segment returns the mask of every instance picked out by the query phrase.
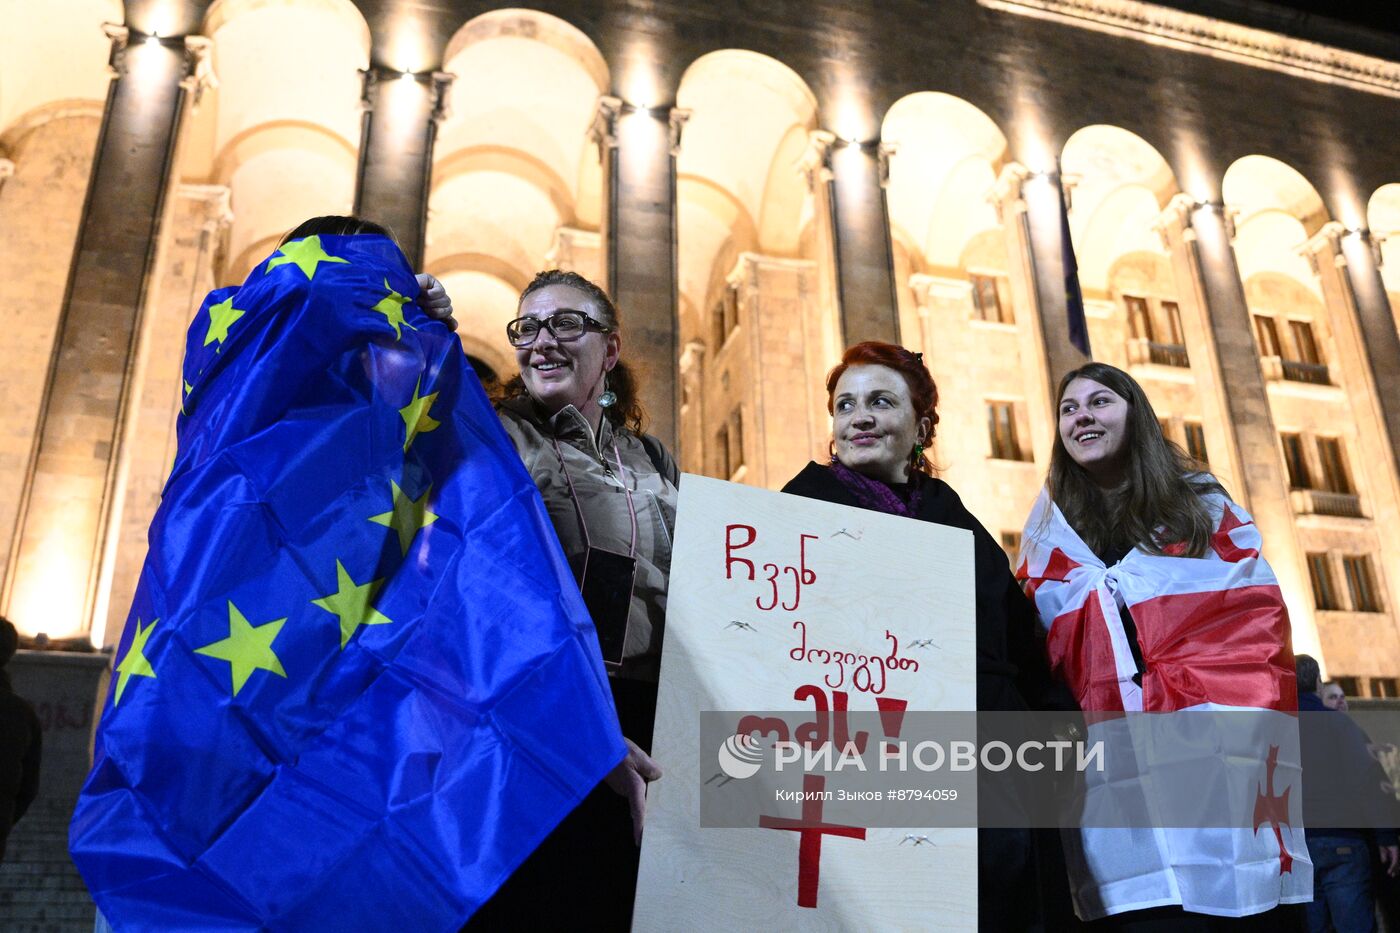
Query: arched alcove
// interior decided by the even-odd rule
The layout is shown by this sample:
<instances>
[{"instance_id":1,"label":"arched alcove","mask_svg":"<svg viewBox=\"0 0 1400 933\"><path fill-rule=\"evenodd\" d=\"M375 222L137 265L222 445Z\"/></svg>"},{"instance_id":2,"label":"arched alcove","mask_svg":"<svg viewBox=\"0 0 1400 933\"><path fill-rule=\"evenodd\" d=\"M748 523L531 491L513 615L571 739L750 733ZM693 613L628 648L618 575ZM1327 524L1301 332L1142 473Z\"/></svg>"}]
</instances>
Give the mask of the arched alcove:
<instances>
[{"instance_id":1,"label":"arched alcove","mask_svg":"<svg viewBox=\"0 0 1400 933\"><path fill-rule=\"evenodd\" d=\"M1256 338L1267 376L1276 386L1291 383L1335 384L1335 354L1321 280L1305 253L1308 241L1328 220L1321 198L1309 181L1293 168L1270 156L1248 155L1231 164L1223 177L1222 191L1226 206L1235 216L1235 254L1253 319ZM1304 423L1311 419L1286 411L1283 422ZM1290 403L1275 395L1273 403L1291 410Z\"/></svg>"},{"instance_id":2,"label":"arched alcove","mask_svg":"<svg viewBox=\"0 0 1400 933\"><path fill-rule=\"evenodd\" d=\"M1095 358L1128 369L1143 383L1169 436L1204 459L1201 406L1190 374L1189 321L1183 321L1183 290L1175 278L1173 261L1158 230L1165 206L1180 190L1170 166L1154 146L1130 131L1113 125L1092 125L1078 130L1067 139L1061 155L1062 180L1069 194L1071 231ZM1186 310L1196 315L1196 333L1204 334L1204 311L1193 300ZM1194 352L1206 352L1198 343Z\"/></svg>"},{"instance_id":3,"label":"arched alcove","mask_svg":"<svg viewBox=\"0 0 1400 933\"><path fill-rule=\"evenodd\" d=\"M426 267L449 288L462 325L459 331L468 353L488 364L504 380L517 370L504 334L504 326L515 314L518 293L538 271L554 266L572 269L601 284L603 259L598 229L603 208L600 156L590 136L600 96L609 90L608 67L592 41L574 26L549 14L523 9L503 9L483 14L465 23L448 43L443 68L457 76L451 91L451 114L441 127L434 153L427 234Z\"/></svg>"},{"instance_id":4,"label":"arched alcove","mask_svg":"<svg viewBox=\"0 0 1400 933\"><path fill-rule=\"evenodd\" d=\"M909 349L921 351L943 399L939 423L929 457L985 526L1010 543L1033 499L1038 479L1032 458L1031 427L1047 413L1028 403L1026 368L1022 364L1033 305L1023 262L1008 251L1017 234L1004 228L997 206L997 179L1008 164L1009 144L1001 127L973 103L949 94L922 90L897 100L883 117L880 140L889 153L888 201L902 339Z\"/></svg>"},{"instance_id":5,"label":"arched alcove","mask_svg":"<svg viewBox=\"0 0 1400 933\"><path fill-rule=\"evenodd\" d=\"M1378 247L1381 260L1381 271L1392 310L1400 327L1400 183L1390 183L1379 188L1370 198L1367 209L1367 224Z\"/></svg>"},{"instance_id":6,"label":"arched alcove","mask_svg":"<svg viewBox=\"0 0 1400 933\"><path fill-rule=\"evenodd\" d=\"M963 99L939 92L916 92L895 102L882 120L881 140L890 153L888 195L891 235L896 251L897 288L901 325L906 344L925 352L932 361L949 347L936 347L930 328L946 333L950 323L971 317L1009 324L1015 317L1008 277L1009 264L992 194L996 178L1007 156L1007 137L985 113ZM980 301L989 298L996 304L984 308ZM989 290L982 280L994 280Z\"/></svg>"},{"instance_id":7,"label":"arched alcove","mask_svg":"<svg viewBox=\"0 0 1400 933\"><path fill-rule=\"evenodd\" d=\"M800 76L778 61L752 51L728 49L701 56L683 73L676 104L689 112L677 161L678 282L682 309L680 346L692 348L682 358L681 447L686 469L759 485L780 486L825 445L828 434L820 376L835 360L837 327L832 297L823 284L831 259L822 255L816 224L825 222L825 213L814 206L824 194L819 172L805 170L817 127L817 100Z\"/></svg>"},{"instance_id":8,"label":"arched alcove","mask_svg":"<svg viewBox=\"0 0 1400 933\"><path fill-rule=\"evenodd\" d=\"M212 138L212 182L229 186L233 221L223 282L239 282L282 233L311 216L348 213L353 205L357 154L362 123L360 70L368 65L370 37L366 21L350 0L216 0L205 16L204 31L212 40L212 65L221 83L211 96L214 112L206 118Z\"/></svg>"}]
</instances>

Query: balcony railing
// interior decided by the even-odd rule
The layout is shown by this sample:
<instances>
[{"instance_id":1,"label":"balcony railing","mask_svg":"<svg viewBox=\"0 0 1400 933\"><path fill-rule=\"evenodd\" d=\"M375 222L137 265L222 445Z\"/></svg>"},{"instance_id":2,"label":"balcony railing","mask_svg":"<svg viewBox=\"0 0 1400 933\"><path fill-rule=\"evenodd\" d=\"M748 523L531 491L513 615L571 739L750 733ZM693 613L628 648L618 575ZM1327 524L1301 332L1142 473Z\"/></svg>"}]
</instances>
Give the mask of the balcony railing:
<instances>
[{"instance_id":1,"label":"balcony railing","mask_svg":"<svg viewBox=\"0 0 1400 933\"><path fill-rule=\"evenodd\" d=\"M1150 361L1158 365L1185 368L1190 366L1188 353L1184 345L1152 342L1148 343Z\"/></svg>"},{"instance_id":2,"label":"balcony railing","mask_svg":"<svg viewBox=\"0 0 1400 933\"><path fill-rule=\"evenodd\" d=\"M1284 380L1320 385L1330 385L1329 367L1325 364L1312 364L1284 359L1280 362Z\"/></svg>"},{"instance_id":3,"label":"balcony railing","mask_svg":"<svg viewBox=\"0 0 1400 933\"><path fill-rule=\"evenodd\" d=\"M1299 514L1310 514L1351 518L1364 518L1358 495L1350 493L1341 493L1319 490L1294 488L1290 491L1295 512Z\"/></svg>"},{"instance_id":4,"label":"balcony railing","mask_svg":"<svg viewBox=\"0 0 1400 933\"><path fill-rule=\"evenodd\" d=\"M1266 381L1275 382L1287 381L1322 386L1332 386L1328 364L1312 364L1284 359L1276 355L1260 356L1261 370Z\"/></svg>"},{"instance_id":5,"label":"balcony railing","mask_svg":"<svg viewBox=\"0 0 1400 933\"><path fill-rule=\"evenodd\" d=\"M1189 368L1189 356L1185 345L1170 343L1160 343L1141 338L1132 338L1127 342L1129 364L1149 364L1180 368Z\"/></svg>"}]
</instances>

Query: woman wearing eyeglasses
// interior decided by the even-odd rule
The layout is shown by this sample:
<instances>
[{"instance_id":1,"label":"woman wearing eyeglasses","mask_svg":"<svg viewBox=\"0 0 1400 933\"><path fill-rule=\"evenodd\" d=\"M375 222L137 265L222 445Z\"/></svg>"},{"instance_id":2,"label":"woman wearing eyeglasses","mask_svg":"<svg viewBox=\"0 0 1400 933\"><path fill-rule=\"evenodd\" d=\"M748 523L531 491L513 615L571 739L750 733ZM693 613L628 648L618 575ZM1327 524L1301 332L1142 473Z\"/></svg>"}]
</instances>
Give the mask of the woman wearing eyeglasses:
<instances>
[{"instance_id":1,"label":"woman wearing eyeglasses","mask_svg":"<svg viewBox=\"0 0 1400 933\"><path fill-rule=\"evenodd\" d=\"M650 754L679 474L675 461L656 438L643 433L634 377L622 361L618 311L602 289L575 272L555 270L539 273L520 295L519 316L506 327L521 373L504 386L497 407L501 420L538 488L595 623L621 725L630 753L606 781L611 790L598 787L473 918L472 929L561 925L565 919L586 917L594 929L629 929L647 784L662 774Z\"/></svg>"}]
</instances>

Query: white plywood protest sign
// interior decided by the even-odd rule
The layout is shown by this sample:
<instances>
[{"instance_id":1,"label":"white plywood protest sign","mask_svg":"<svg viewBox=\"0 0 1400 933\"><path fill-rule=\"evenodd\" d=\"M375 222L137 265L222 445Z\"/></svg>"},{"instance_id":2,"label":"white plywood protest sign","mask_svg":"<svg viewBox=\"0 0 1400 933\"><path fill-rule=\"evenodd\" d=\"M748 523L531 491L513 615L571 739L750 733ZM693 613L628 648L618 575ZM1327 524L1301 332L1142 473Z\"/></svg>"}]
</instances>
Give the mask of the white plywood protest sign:
<instances>
[{"instance_id":1,"label":"white plywood protest sign","mask_svg":"<svg viewBox=\"0 0 1400 933\"><path fill-rule=\"evenodd\" d=\"M666 773L650 790L633 927L639 931L755 929L812 930L918 928L976 930L976 829L899 829L825 823L821 795L781 795L751 828L701 828L702 795L739 787L732 744L701 748L701 711L870 711L888 715L885 737L897 735L902 711L972 710L976 704L973 534L964 530L687 475L681 485L653 754ZM782 778L810 791L820 779L790 767Z\"/></svg>"}]
</instances>

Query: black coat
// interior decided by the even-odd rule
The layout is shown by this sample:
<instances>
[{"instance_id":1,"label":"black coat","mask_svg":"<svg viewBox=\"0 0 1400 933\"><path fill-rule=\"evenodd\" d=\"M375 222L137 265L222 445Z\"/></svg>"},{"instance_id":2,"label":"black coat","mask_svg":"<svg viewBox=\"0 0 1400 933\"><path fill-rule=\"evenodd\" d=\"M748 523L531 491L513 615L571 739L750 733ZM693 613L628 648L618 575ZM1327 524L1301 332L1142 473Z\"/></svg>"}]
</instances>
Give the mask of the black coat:
<instances>
[{"instance_id":1,"label":"black coat","mask_svg":"<svg viewBox=\"0 0 1400 933\"><path fill-rule=\"evenodd\" d=\"M977 710L1076 709L1069 691L1053 682L1035 610L1018 585L1010 569L1005 552L978 520L968 511L950 485L940 479L925 479L917 519L973 531L975 552L976 656ZM861 507L861 503L828 467L812 462L782 488L783 492L848 506Z\"/></svg>"},{"instance_id":2,"label":"black coat","mask_svg":"<svg viewBox=\"0 0 1400 933\"><path fill-rule=\"evenodd\" d=\"M1072 693L1052 680L1036 613L1016 582L1003 549L963 504L949 484L936 479L925 479L916 519L970 530L974 534L977 710L982 711L1013 711L1031 709L1077 710ZM978 891L979 931L1000 933L1071 928L1071 908L1059 843L1053 831L983 828L978 830ZM829 468L812 462L782 488L783 492L848 506L864 507ZM995 796L1004 802L1015 791L1000 783L990 784L979 774L979 808Z\"/></svg>"},{"instance_id":3,"label":"black coat","mask_svg":"<svg viewBox=\"0 0 1400 933\"><path fill-rule=\"evenodd\" d=\"M42 736L39 721L32 705L12 692L6 672L0 669L0 861L3 861L7 839L13 824L19 821L37 795Z\"/></svg>"}]
</instances>

